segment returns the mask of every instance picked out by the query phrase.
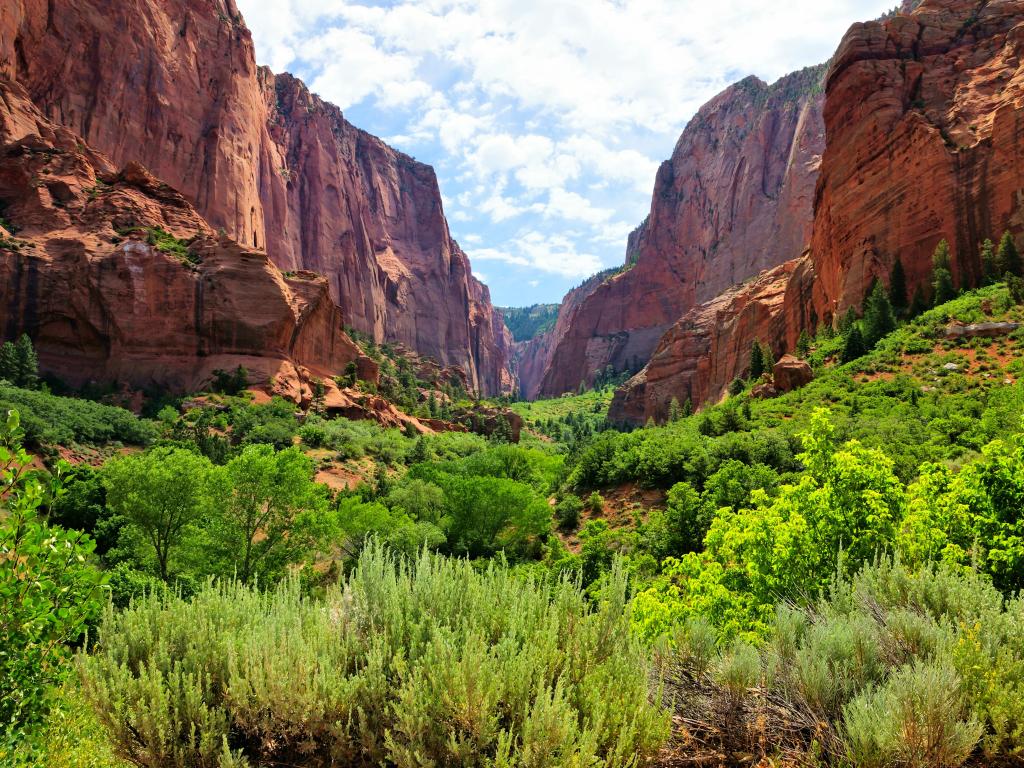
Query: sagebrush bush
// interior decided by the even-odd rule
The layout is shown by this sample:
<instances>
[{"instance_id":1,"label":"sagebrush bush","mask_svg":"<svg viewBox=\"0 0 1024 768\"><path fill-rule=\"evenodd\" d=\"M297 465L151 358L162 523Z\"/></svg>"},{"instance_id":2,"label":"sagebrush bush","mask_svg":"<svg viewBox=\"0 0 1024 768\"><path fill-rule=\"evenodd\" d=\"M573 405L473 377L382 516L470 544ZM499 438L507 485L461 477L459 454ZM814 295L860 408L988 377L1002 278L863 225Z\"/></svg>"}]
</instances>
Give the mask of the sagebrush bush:
<instances>
[{"instance_id":1,"label":"sagebrush bush","mask_svg":"<svg viewBox=\"0 0 1024 768\"><path fill-rule=\"evenodd\" d=\"M966 762L984 730L966 708L958 675L949 667L925 663L916 663L899 669L882 687L868 691L851 701L844 709L844 732L849 756L855 765L871 768L955 768Z\"/></svg>"},{"instance_id":2,"label":"sagebrush bush","mask_svg":"<svg viewBox=\"0 0 1024 768\"><path fill-rule=\"evenodd\" d=\"M667 716L650 696L647 654L631 633L626 615L626 582L622 568L616 568L598 609L591 609L580 590L568 582L517 580L504 565L493 563L482 571L465 562L424 553L415 563L400 562L371 545L340 589L323 601L304 600L294 579L268 595L234 584L209 585L189 603L165 593L142 598L125 612L107 611L94 653L79 658L83 690L112 734L120 752L141 767L215 768L244 764L364 765L629 766L656 752L667 734Z\"/></svg>"}]
</instances>

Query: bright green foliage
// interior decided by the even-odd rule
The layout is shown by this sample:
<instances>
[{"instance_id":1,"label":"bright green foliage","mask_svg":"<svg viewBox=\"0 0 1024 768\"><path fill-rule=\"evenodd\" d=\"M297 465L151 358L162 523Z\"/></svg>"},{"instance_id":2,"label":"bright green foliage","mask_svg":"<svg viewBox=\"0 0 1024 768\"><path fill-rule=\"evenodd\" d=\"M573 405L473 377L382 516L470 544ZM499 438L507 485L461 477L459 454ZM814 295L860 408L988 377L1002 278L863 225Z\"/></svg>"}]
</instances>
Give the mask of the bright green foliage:
<instances>
[{"instance_id":1,"label":"bright green foliage","mask_svg":"<svg viewBox=\"0 0 1024 768\"><path fill-rule=\"evenodd\" d=\"M773 500L763 491L753 493L753 509L719 509L706 534L704 554L667 563L664 581L655 584L638 603L641 611L669 614L676 622L680 617L703 615L729 626L730 632L763 626L777 599L793 599L821 592L837 569L855 568L893 547L896 531L906 505L905 490L892 471L892 461L880 451L866 448L855 441L837 447L833 428L824 411L818 411L812 419L810 432L804 437L804 452L798 457L806 468L798 483L781 487ZM647 633L663 625L639 614L638 621ZM688 492L684 494L690 508L695 498ZM654 609L655 602L669 602L664 609Z\"/></svg>"},{"instance_id":2,"label":"bright green foliage","mask_svg":"<svg viewBox=\"0 0 1024 768\"><path fill-rule=\"evenodd\" d=\"M322 487L314 483L312 462L294 447L276 453L271 445L248 445L224 467L215 470L211 483L212 520L209 525L211 543L223 562L222 573L234 573L244 584L257 577L262 582L275 582L282 574L283 568L310 551L327 532L323 527L327 503Z\"/></svg>"},{"instance_id":3,"label":"bright green foliage","mask_svg":"<svg viewBox=\"0 0 1024 768\"><path fill-rule=\"evenodd\" d=\"M1004 232L999 244L996 256L996 274L1001 275L1008 273L1017 276L1022 276L1022 267L1021 258L1013 237L1010 232Z\"/></svg>"},{"instance_id":4,"label":"bright green foliage","mask_svg":"<svg viewBox=\"0 0 1024 768\"><path fill-rule=\"evenodd\" d=\"M572 584L515 580L506 568L493 563L482 571L465 562L423 555L413 564L399 564L373 546L364 553L351 577L323 603L301 600L296 584L288 581L274 594L261 594L232 584L206 589L188 603L167 594L149 596L124 613L106 612L96 655L81 658L84 690L122 751L138 765L165 768L226 765L224 755L231 753L230 764L386 765L633 766L654 755L668 733L667 715L650 698L646 657L625 620L626 578L617 567L596 610Z\"/></svg>"},{"instance_id":5,"label":"bright green foliage","mask_svg":"<svg viewBox=\"0 0 1024 768\"><path fill-rule=\"evenodd\" d=\"M186 538L211 510L211 490L213 486L213 465L204 457L180 448L156 448L141 454L122 457L106 465L104 476L108 504L138 535L155 562L157 575L166 582L170 578L175 556Z\"/></svg>"},{"instance_id":6,"label":"bright green foliage","mask_svg":"<svg viewBox=\"0 0 1024 768\"><path fill-rule=\"evenodd\" d=\"M683 416L680 404L677 398L673 397L669 405L668 420L670 423L678 421Z\"/></svg>"},{"instance_id":7,"label":"bright green foliage","mask_svg":"<svg viewBox=\"0 0 1024 768\"><path fill-rule=\"evenodd\" d=\"M61 466L48 487L39 476L25 472L31 458L22 450L18 414L11 411L0 428L0 750L25 738L45 711L47 686L59 678L67 644L79 639L91 617L98 613L104 576L90 563L94 544L87 535L47 524L39 515L40 508L59 491L59 473L66 468Z\"/></svg>"},{"instance_id":8,"label":"bright green foliage","mask_svg":"<svg viewBox=\"0 0 1024 768\"><path fill-rule=\"evenodd\" d=\"M27 441L39 445L70 445L76 442L95 444L117 441L137 445L146 445L156 437L157 431L151 422L140 419L127 410L82 399L59 397L40 391L22 389L0 383L0 412L15 409L21 414L21 425Z\"/></svg>"}]
</instances>

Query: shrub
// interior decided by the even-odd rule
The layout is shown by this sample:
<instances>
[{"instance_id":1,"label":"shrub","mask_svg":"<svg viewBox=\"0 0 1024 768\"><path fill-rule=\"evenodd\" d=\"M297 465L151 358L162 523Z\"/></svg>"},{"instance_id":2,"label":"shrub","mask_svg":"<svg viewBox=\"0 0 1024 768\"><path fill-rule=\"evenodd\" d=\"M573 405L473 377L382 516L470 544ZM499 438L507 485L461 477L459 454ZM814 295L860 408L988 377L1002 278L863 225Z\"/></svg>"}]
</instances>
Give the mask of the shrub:
<instances>
[{"instance_id":1,"label":"shrub","mask_svg":"<svg viewBox=\"0 0 1024 768\"><path fill-rule=\"evenodd\" d=\"M365 551L351 576L323 602L303 600L294 579L268 595L234 584L207 587L188 603L170 594L151 595L121 614L109 609L104 616L96 655L79 657L84 691L122 753L138 765L165 768L221 766L247 759L251 764L436 765L577 765L634 766L656 753L667 734L667 715L649 697L647 655L630 632L625 615L626 578L617 566L598 609L591 608L581 591L567 582L519 581L503 566L494 563L481 571L469 563L426 554L404 565L372 546Z\"/></svg>"},{"instance_id":2,"label":"shrub","mask_svg":"<svg viewBox=\"0 0 1024 768\"><path fill-rule=\"evenodd\" d=\"M98 612L104 576L90 563L94 544L88 536L46 524L39 516L39 509L59 488L59 484L46 488L38 477L25 473L31 459L21 448L18 414L11 411L0 425L0 745L22 741L45 712L47 686L59 678L67 643L78 641L90 619Z\"/></svg>"},{"instance_id":3,"label":"shrub","mask_svg":"<svg viewBox=\"0 0 1024 768\"><path fill-rule=\"evenodd\" d=\"M967 713L957 674L951 668L925 663L917 663L899 671L881 687L868 691L849 703L844 710L844 733L849 756L856 765L866 768L885 768L900 766L911 768L955 768L965 762L977 743L983 730L979 722Z\"/></svg>"},{"instance_id":4,"label":"shrub","mask_svg":"<svg viewBox=\"0 0 1024 768\"><path fill-rule=\"evenodd\" d=\"M578 496L571 494L567 494L563 498L556 506L556 517L559 527L564 530L571 530L576 528L579 524L581 513L584 507L583 503Z\"/></svg>"}]
</instances>

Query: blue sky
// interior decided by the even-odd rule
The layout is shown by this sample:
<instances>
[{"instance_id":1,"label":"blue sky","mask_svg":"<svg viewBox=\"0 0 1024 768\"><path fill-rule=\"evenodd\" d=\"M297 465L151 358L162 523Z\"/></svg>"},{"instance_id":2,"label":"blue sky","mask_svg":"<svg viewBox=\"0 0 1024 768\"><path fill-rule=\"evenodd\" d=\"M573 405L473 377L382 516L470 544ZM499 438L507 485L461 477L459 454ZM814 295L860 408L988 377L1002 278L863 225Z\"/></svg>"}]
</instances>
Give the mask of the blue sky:
<instances>
[{"instance_id":1,"label":"blue sky","mask_svg":"<svg viewBox=\"0 0 1024 768\"><path fill-rule=\"evenodd\" d=\"M349 121L436 168L451 231L471 258L475 274L490 286L495 304L516 306L559 301L567 290L600 269L622 263L627 234L647 215L656 168L670 155L682 128L700 106L730 83L752 73L770 82L788 72L827 60L851 22L878 17L897 0L790 0L784 4L750 0L305 0L237 0L254 37L259 63L300 76L316 93L341 107Z\"/></svg>"}]
</instances>

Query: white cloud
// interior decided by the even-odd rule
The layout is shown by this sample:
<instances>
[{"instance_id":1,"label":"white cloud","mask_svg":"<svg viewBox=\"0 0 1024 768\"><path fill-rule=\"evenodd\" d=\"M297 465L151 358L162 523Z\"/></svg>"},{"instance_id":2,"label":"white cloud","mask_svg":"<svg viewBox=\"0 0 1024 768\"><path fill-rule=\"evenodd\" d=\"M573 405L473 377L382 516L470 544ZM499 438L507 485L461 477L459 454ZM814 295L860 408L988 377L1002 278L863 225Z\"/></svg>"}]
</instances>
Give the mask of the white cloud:
<instances>
[{"instance_id":1,"label":"white cloud","mask_svg":"<svg viewBox=\"0 0 1024 768\"><path fill-rule=\"evenodd\" d=\"M897 0L792 0L782 4L749 0L495 0L237 0L255 39L258 59L276 71L289 70L304 78L314 90L343 109L354 122L436 166L454 236L463 228L480 237L471 256L498 261L490 277L509 281L511 291L530 284L508 274L522 266L572 278L622 260L626 235L647 213L657 165L669 156L681 129L698 108L727 85L753 73L769 82L795 69L827 60L851 22L876 17Z\"/></svg>"}]
</instances>

